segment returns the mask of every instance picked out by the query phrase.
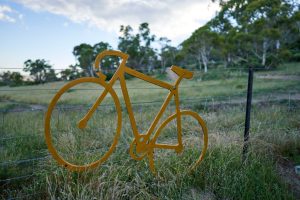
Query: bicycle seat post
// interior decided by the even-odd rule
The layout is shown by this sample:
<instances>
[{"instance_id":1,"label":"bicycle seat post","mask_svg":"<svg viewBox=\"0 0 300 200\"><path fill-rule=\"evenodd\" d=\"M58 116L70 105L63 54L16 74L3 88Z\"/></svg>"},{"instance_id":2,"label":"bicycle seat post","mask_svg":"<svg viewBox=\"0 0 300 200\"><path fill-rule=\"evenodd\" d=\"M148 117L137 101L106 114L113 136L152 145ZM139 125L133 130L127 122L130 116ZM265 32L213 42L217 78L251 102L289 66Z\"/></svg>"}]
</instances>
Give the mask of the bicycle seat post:
<instances>
[{"instance_id":1,"label":"bicycle seat post","mask_svg":"<svg viewBox=\"0 0 300 200\"><path fill-rule=\"evenodd\" d=\"M175 82L174 85L174 89L177 89L178 87L178 86L183 78L183 76L179 76Z\"/></svg>"}]
</instances>

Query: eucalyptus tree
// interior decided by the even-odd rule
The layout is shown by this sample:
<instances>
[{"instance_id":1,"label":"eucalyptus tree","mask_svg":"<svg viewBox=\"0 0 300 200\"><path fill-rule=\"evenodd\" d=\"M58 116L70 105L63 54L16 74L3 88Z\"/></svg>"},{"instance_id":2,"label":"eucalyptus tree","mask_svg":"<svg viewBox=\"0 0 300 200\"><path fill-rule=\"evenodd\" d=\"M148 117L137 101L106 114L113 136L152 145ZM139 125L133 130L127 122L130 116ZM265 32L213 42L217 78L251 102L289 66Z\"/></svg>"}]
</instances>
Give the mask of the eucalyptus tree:
<instances>
[{"instance_id":1,"label":"eucalyptus tree","mask_svg":"<svg viewBox=\"0 0 300 200\"><path fill-rule=\"evenodd\" d=\"M186 40L182 43L183 49L184 50L188 53L194 56L197 61L200 68L200 70L202 65L203 65L205 74L208 70L208 63L210 62L212 54L212 50L215 48L219 48L216 46L220 43L219 40L220 39L217 33L213 32L208 25L206 25L201 27L194 32L191 37Z\"/></svg>"},{"instance_id":2,"label":"eucalyptus tree","mask_svg":"<svg viewBox=\"0 0 300 200\"><path fill-rule=\"evenodd\" d=\"M232 26L230 20L230 19L223 17L225 16L220 15L215 17L210 21L207 24L208 27L210 27L210 30L218 34L218 39L217 44L220 58L219 59L223 60L225 68L233 64L236 56L237 55L236 48L236 44L234 40L235 36L237 32L237 29Z\"/></svg>"},{"instance_id":3,"label":"eucalyptus tree","mask_svg":"<svg viewBox=\"0 0 300 200\"><path fill-rule=\"evenodd\" d=\"M78 66L83 69L83 70L87 76L94 76L94 69L93 65L96 57L99 53L105 50L113 48L109 45L109 43L104 42L100 42L93 45L93 46L89 44L83 43L74 47L73 50L73 54L77 60L78 62ZM104 58L104 60L108 60L108 58Z\"/></svg>"},{"instance_id":4,"label":"eucalyptus tree","mask_svg":"<svg viewBox=\"0 0 300 200\"><path fill-rule=\"evenodd\" d=\"M5 71L7 72L2 72L0 75L1 85L9 85L11 81L11 72L9 71Z\"/></svg>"},{"instance_id":5,"label":"eucalyptus tree","mask_svg":"<svg viewBox=\"0 0 300 200\"><path fill-rule=\"evenodd\" d=\"M281 30L283 45L285 49L284 50L286 51L281 51L283 55L281 56L285 56L289 58L290 60L295 61L300 61L300 11L298 7L298 10L295 12L293 14L289 19L281 22L280 26L282 27Z\"/></svg>"},{"instance_id":6,"label":"eucalyptus tree","mask_svg":"<svg viewBox=\"0 0 300 200\"><path fill-rule=\"evenodd\" d=\"M0 85L1 85L18 86L23 84L23 76L19 73L21 72L13 72L7 71L0 74Z\"/></svg>"},{"instance_id":7,"label":"eucalyptus tree","mask_svg":"<svg viewBox=\"0 0 300 200\"><path fill-rule=\"evenodd\" d=\"M83 74L78 70L77 65L71 65L66 69L61 71L61 79L64 80L73 80L80 77Z\"/></svg>"},{"instance_id":8,"label":"eucalyptus tree","mask_svg":"<svg viewBox=\"0 0 300 200\"><path fill-rule=\"evenodd\" d=\"M108 56L110 57L105 57L100 64L101 64L101 71L102 69L105 73L110 72L110 73L118 66L120 58L112 56ZM108 44L110 43L102 42L98 42L100 43L96 43L93 47L94 55L94 59L100 53L105 50L112 49L112 47Z\"/></svg>"},{"instance_id":9,"label":"eucalyptus tree","mask_svg":"<svg viewBox=\"0 0 300 200\"><path fill-rule=\"evenodd\" d=\"M241 0L230 0L228 1L220 1L221 9L217 16L215 17L220 24L215 27L226 26L228 23L231 27L231 38L234 42L236 58L248 64L266 67L278 64L278 58L280 58L280 54L284 49L284 45L286 38L284 32L289 32L286 26L290 18L299 8L295 7L294 0L267 0L263 1L259 0L251 0L247 1Z\"/></svg>"},{"instance_id":10,"label":"eucalyptus tree","mask_svg":"<svg viewBox=\"0 0 300 200\"><path fill-rule=\"evenodd\" d=\"M73 54L77 60L78 61L78 65L83 69L86 74L87 75L94 76L92 62L93 64L94 52L93 47L89 44L83 43L79 45L78 45L73 48Z\"/></svg>"},{"instance_id":11,"label":"eucalyptus tree","mask_svg":"<svg viewBox=\"0 0 300 200\"><path fill-rule=\"evenodd\" d=\"M23 70L26 72L29 72L34 78L35 83L43 83L51 79L51 80L56 79L56 76L54 70L53 70L51 65L47 63L48 62L43 59L41 59L33 60L29 59L24 62L24 66Z\"/></svg>"},{"instance_id":12,"label":"eucalyptus tree","mask_svg":"<svg viewBox=\"0 0 300 200\"><path fill-rule=\"evenodd\" d=\"M53 82L58 80L57 76L56 75L55 70L50 68L45 75L45 82Z\"/></svg>"},{"instance_id":13,"label":"eucalyptus tree","mask_svg":"<svg viewBox=\"0 0 300 200\"><path fill-rule=\"evenodd\" d=\"M141 69L146 68L150 71L153 67L153 64L156 60L157 58L155 50L154 50L151 45L155 40L155 35L151 34L150 28L148 23L143 23L139 25L139 29L137 33L133 33L133 30L131 26L127 25L128 26L121 25L120 30L121 35L119 38L119 42L118 46L119 50L129 54L130 55L130 59L128 61L129 65L138 69Z\"/></svg>"},{"instance_id":14,"label":"eucalyptus tree","mask_svg":"<svg viewBox=\"0 0 300 200\"><path fill-rule=\"evenodd\" d=\"M160 37L158 41L160 46L160 53L159 53L161 68L162 68L161 72L164 73L167 66L170 66L174 64L175 62L176 57L178 52L178 49L170 44L171 42L172 41L165 37Z\"/></svg>"}]
</instances>

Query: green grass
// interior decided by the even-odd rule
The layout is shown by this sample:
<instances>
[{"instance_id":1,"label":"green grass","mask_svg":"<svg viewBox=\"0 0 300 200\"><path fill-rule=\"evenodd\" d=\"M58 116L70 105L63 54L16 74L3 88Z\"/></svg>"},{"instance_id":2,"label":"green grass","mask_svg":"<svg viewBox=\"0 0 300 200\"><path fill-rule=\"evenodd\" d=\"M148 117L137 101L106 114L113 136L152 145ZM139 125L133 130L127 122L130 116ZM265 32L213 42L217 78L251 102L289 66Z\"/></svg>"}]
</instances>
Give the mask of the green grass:
<instances>
[{"instance_id":1,"label":"green grass","mask_svg":"<svg viewBox=\"0 0 300 200\"><path fill-rule=\"evenodd\" d=\"M278 168L282 160L288 160L294 164L299 164L300 146L300 100L284 100L263 102L254 104L251 116L251 127L249 152L245 164L242 164L241 154L243 143L245 104L223 105L214 106L211 102L196 98L213 97L217 103L233 95L244 99L247 86L247 75L234 72L223 75L217 75L218 71L213 71L210 77L203 78L201 74L196 74L194 80L183 80L180 91L182 107L197 111L207 123L209 131L209 148L205 159L192 173L188 173L188 166L195 161L201 150L195 146L201 147L202 143L197 123L188 117L182 119L184 143L190 146L180 156L172 151L155 151L155 164L159 174L154 177L149 168L148 160L136 161L129 156L128 151L133 138L128 115L121 97L123 113L121 137L116 150L103 165L92 170L81 173L70 172L60 166L50 157L44 140L44 111L32 111L32 104L46 106L59 88L66 83L58 82L31 86L13 87L1 87L0 100L0 142L0 180L32 175L28 177L0 183L0 197L5 199L10 198L35 199L297 199L293 191L280 175ZM109 144L113 140L116 115L114 107L110 106L112 99L108 96L100 107L90 120L87 128L83 130L76 129L77 122L86 113L86 109L94 102L101 92L96 85L86 84L72 89L62 97L58 103L61 109L55 110L51 120L54 145L67 160L81 164L94 160L109 148ZM156 87L137 79L129 79L127 83L132 102L145 102L158 101L154 104L133 104L134 111L139 132L144 133L151 123L168 91L157 89L139 89L147 87ZM293 80L254 79L254 100L270 95L291 92L298 94L300 90L299 81ZM160 142L176 142L176 127L173 121L163 131L159 138ZM289 64L286 71L280 68L269 73L291 74L292 69L298 72L298 64ZM173 103L167 110L163 119L175 111ZM120 98L121 92L117 83L115 88ZM166 80L165 76L160 76L161 80Z\"/></svg>"},{"instance_id":2,"label":"green grass","mask_svg":"<svg viewBox=\"0 0 300 200\"><path fill-rule=\"evenodd\" d=\"M1 186L1 195L6 198L8 194L15 197L19 197L30 194L37 198L45 197L50 198L115 199L191 199L195 198L224 199L293 199L293 195L277 173L276 163L281 156L288 157L295 149L300 149L300 137L298 133L300 128L299 108L290 110L285 105L274 104L267 107L263 105L254 106L252 118L250 151L246 165L242 165L241 159L242 139L244 115L243 107L238 106L221 108L215 111L201 113L203 118L208 122L209 134L209 150L203 163L191 174L187 174L186 163L195 158L193 152L179 157L175 153L160 154L166 156L156 163L159 174L156 178L150 171L147 159L140 161L133 161L128 154L128 149L132 136L127 116L125 113L121 139L116 150L104 165L88 172L82 173L71 173L57 165L52 159L26 164L20 164L1 169L1 179L25 175L33 173L35 175L26 181L22 180ZM39 112L24 112L6 114L2 130L6 133L5 137L15 136L16 137L28 135L28 138L2 142L1 151L1 161L10 161L44 156L47 152L43 136L43 113ZM137 120L141 130L148 128L148 123L140 123L152 118L155 113L155 107L149 107L141 111L136 107ZM195 125L189 120L183 123L183 132L190 132L194 130ZM90 124L88 132L92 129L101 133L98 126L94 124L101 115L96 115ZM68 128L66 119L70 119L76 116L76 112L64 113L69 116L62 121ZM103 121L99 120L99 126L110 126L111 118ZM163 134L174 134L174 129L171 125ZM63 149L70 147L70 143L65 141ZM85 135L86 139L95 137L95 132L91 135ZM91 143L94 139L89 142L98 147L104 143ZM162 138L172 140L172 136L162 136ZM87 146L91 148L86 142L80 149ZM86 154L81 159L85 159L91 154ZM98 136L98 141L108 141L102 139ZM108 111L107 115L114 112ZM18 124L17 129L13 124ZM70 131L75 135L75 131Z\"/></svg>"},{"instance_id":3,"label":"green grass","mask_svg":"<svg viewBox=\"0 0 300 200\"><path fill-rule=\"evenodd\" d=\"M274 74L283 75L298 75L299 77L300 73L300 64L298 63L286 63L281 65L276 69L277 70L273 72Z\"/></svg>"},{"instance_id":4,"label":"green grass","mask_svg":"<svg viewBox=\"0 0 300 200\"><path fill-rule=\"evenodd\" d=\"M194 81L184 80L180 87L180 94L182 98L208 98L222 96L229 96L244 95L247 88L247 78L235 78L233 79L201 81ZM11 101L15 101L20 103L41 104L47 105L60 87L66 83L62 82L55 83L49 83L42 86L39 85L35 86L26 86L14 88L9 88L3 87L0 89L7 89L7 91L1 91L1 96ZM129 92L132 102L137 102L160 101L167 95L167 90L161 89L155 86L152 86L140 80L134 79L136 80L129 80L128 83ZM287 88L298 91L300 90L299 81L293 80L267 80L256 79L254 82L254 93L267 94L275 92L284 92ZM69 103L74 104L83 103L87 104L92 103L91 99L94 99L99 96L102 90L98 85L92 84L83 84L73 89L73 91L69 93L72 98L70 98ZM122 96L120 88L118 84L116 84L115 89L119 97ZM52 90L42 90L45 88L52 88L51 85L55 85ZM156 89L144 89L148 87L154 88ZM86 89L84 90L75 90L77 89ZM30 95L28 95L28 91L30 91Z\"/></svg>"},{"instance_id":5,"label":"green grass","mask_svg":"<svg viewBox=\"0 0 300 200\"><path fill-rule=\"evenodd\" d=\"M222 68L218 70L212 70L207 74L212 77L208 80L203 80L202 75L196 74L193 80L183 80L180 86L180 91L181 99L190 98L209 98L223 96L244 96L247 89L247 73L235 71L231 72L224 72ZM58 90L60 88L66 83L64 82L55 82L40 85L13 87L0 87L0 100L6 102L14 102L26 104L38 104L47 105ZM127 80L127 85L132 102L162 101L167 94L167 90L158 87L141 80L135 78ZM262 79L260 78L254 78L254 88L253 92L257 94L266 95L275 93L292 91L299 92L300 88L299 80ZM74 104L91 104L93 99L97 98L103 89L95 84L82 84L72 88L69 92L70 98L67 103ZM268 73L269 75L288 72L294 70L297 75L300 68L298 63L295 64L286 64L282 66L276 71L260 72L256 72L257 75ZM118 81L113 87L122 101L122 95ZM166 81L165 76L155 76L162 80ZM2 102L0 108L6 107ZM229 75L223 75L223 73L229 73ZM167 80L170 84L173 81ZM287 73L291 75L296 75L291 73ZM225 76L224 78L220 78L220 76Z\"/></svg>"}]
</instances>

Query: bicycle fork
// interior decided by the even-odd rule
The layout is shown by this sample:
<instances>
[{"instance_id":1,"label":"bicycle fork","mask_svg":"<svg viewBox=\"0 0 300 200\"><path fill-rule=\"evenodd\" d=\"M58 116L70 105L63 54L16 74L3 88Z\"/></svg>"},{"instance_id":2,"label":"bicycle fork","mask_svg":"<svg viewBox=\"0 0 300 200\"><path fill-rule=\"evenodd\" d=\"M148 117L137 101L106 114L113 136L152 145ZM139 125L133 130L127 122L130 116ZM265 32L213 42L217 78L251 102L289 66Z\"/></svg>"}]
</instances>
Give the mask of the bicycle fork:
<instances>
[{"instance_id":1,"label":"bicycle fork","mask_svg":"<svg viewBox=\"0 0 300 200\"><path fill-rule=\"evenodd\" d=\"M78 127L78 128L82 129L86 128L87 124L87 123L92 116L95 111L99 105L103 100L107 94L110 89L111 89L109 84L106 84L105 80L104 82L103 80L105 87L105 88L102 94L98 97L96 101L93 105L88 111L84 117L79 121L77 125ZM102 81L100 78L99 81Z\"/></svg>"}]
</instances>

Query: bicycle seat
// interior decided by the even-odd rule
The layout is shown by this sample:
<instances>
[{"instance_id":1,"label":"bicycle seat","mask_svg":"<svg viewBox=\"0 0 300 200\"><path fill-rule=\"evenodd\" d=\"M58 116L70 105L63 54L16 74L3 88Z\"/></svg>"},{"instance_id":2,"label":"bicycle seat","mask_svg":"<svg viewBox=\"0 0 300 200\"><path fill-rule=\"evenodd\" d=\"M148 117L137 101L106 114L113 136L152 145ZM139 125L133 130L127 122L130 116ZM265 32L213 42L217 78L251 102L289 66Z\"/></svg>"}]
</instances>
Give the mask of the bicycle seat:
<instances>
[{"instance_id":1,"label":"bicycle seat","mask_svg":"<svg viewBox=\"0 0 300 200\"><path fill-rule=\"evenodd\" d=\"M171 70L179 76L181 77L182 76L183 78L190 79L193 77L193 72L187 70L179 67L177 66L172 65Z\"/></svg>"}]
</instances>

